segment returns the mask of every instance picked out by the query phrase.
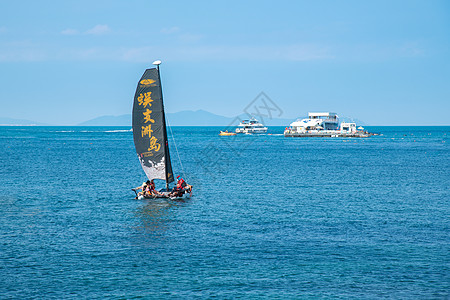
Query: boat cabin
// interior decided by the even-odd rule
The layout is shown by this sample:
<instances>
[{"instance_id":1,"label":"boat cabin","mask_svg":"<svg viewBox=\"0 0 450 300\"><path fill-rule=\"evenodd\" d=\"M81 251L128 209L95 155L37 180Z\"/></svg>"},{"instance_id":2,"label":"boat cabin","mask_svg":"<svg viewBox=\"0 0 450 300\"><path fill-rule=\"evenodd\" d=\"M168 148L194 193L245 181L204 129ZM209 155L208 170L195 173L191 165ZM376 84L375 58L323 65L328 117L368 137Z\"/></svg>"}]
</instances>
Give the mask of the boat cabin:
<instances>
[{"instance_id":1,"label":"boat cabin","mask_svg":"<svg viewBox=\"0 0 450 300\"><path fill-rule=\"evenodd\" d=\"M320 119L337 121L338 117L336 113L330 112L309 112L308 115L309 119Z\"/></svg>"},{"instance_id":2,"label":"boat cabin","mask_svg":"<svg viewBox=\"0 0 450 300\"><path fill-rule=\"evenodd\" d=\"M340 124L340 130L346 132L352 132L352 133L357 131L356 124L357 123L346 123L344 122Z\"/></svg>"},{"instance_id":3,"label":"boat cabin","mask_svg":"<svg viewBox=\"0 0 450 300\"><path fill-rule=\"evenodd\" d=\"M339 130L339 119L336 113L330 112L310 112L307 118L293 122L290 126L294 132L300 132L314 130Z\"/></svg>"}]
</instances>

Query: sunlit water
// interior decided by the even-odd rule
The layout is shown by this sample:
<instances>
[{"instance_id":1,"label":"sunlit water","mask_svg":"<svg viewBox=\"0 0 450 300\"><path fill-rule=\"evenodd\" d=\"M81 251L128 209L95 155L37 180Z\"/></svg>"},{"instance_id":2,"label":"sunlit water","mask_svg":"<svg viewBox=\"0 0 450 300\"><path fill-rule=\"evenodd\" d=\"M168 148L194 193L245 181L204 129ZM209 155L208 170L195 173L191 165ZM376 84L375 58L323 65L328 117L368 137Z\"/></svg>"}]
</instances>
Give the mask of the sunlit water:
<instances>
[{"instance_id":1,"label":"sunlit water","mask_svg":"<svg viewBox=\"0 0 450 300\"><path fill-rule=\"evenodd\" d=\"M321 138L286 138L281 135L283 128L269 128L274 135L218 137L218 127L174 127L173 132L183 166L179 162L177 152L172 139L170 145L175 174L184 174L194 188L194 197L186 202L163 200L135 200L132 188L140 185L145 178L134 150L132 133L125 127L0 127L1 168L0 173L0 298L180 298L355 298L445 299L449 297L450 282L449 127L373 127L368 130L383 134L365 139Z\"/></svg>"}]
</instances>

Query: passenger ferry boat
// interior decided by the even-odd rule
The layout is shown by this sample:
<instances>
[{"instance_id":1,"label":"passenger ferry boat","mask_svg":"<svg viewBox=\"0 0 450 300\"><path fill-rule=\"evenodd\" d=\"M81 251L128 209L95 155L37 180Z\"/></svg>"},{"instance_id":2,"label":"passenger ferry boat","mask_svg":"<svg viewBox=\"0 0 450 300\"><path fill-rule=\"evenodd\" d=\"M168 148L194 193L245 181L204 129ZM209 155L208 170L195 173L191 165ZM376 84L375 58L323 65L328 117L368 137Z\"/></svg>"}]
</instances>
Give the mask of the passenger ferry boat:
<instances>
[{"instance_id":1,"label":"passenger ferry boat","mask_svg":"<svg viewBox=\"0 0 450 300\"><path fill-rule=\"evenodd\" d=\"M253 118L254 119L248 120L242 120L235 131L236 133L253 134L257 134L266 133L267 131L267 127L266 127L257 120Z\"/></svg>"},{"instance_id":2,"label":"passenger ferry boat","mask_svg":"<svg viewBox=\"0 0 450 300\"><path fill-rule=\"evenodd\" d=\"M290 127L285 129L284 136L289 137L367 137L374 135L363 130L362 126L357 129L356 123L346 123L344 122L339 124L339 118L337 114L332 112L321 112L313 113L309 112L308 118L296 121L290 124Z\"/></svg>"}]
</instances>

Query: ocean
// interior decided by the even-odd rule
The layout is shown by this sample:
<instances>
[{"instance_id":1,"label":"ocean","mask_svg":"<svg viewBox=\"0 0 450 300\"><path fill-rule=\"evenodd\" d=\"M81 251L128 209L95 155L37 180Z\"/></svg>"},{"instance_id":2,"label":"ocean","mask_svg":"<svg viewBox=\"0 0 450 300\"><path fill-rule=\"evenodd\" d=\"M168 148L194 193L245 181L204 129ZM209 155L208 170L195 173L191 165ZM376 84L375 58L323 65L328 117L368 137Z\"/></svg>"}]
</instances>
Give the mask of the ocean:
<instances>
[{"instance_id":1,"label":"ocean","mask_svg":"<svg viewBox=\"0 0 450 300\"><path fill-rule=\"evenodd\" d=\"M449 127L366 127L369 131L381 134L365 139L335 138L284 138L282 127L269 127L270 135L218 137L220 127L174 127L169 144L175 175L182 175L194 188L193 197L187 201L159 200L135 200L132 189L146 180L136 155L130 127L12 127L0 127L0 253L0 299L63 299L67 298L102 299L190 299L194 298L243 299L376 299L385 298L408 299L450 299L450 168Z\"/></svg>"}]
</instances>

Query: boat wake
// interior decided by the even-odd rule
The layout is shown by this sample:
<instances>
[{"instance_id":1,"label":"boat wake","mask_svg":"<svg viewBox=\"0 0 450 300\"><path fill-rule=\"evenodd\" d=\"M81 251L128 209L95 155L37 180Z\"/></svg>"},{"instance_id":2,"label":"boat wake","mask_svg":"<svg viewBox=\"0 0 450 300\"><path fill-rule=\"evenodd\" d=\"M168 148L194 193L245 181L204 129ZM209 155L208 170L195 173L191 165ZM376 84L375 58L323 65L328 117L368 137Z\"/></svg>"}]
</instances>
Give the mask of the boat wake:
<instances>
[{"instance_id":1,"label":"boat wake","mask_svg":"<svg viewBox=\"0 0 450 300\"><path fill-rule=\"evenodd\" d=\"M132 129L128 129L130 130L117 130L103 131L107 133L111 133L126 132L132 132Z\"/></svg>"},{"instance_id":2,"label":"boat wake","mask_svg":"<svg viewBox=\"0 0 450 300\"><path fill-rule=\"evenodd\" d=\"M83 130L79 131L75 130L67 130L53 131L56 133L119 133L132 132L132 129L128 129L124 130Z\"/></svg>"}]
</instances>

